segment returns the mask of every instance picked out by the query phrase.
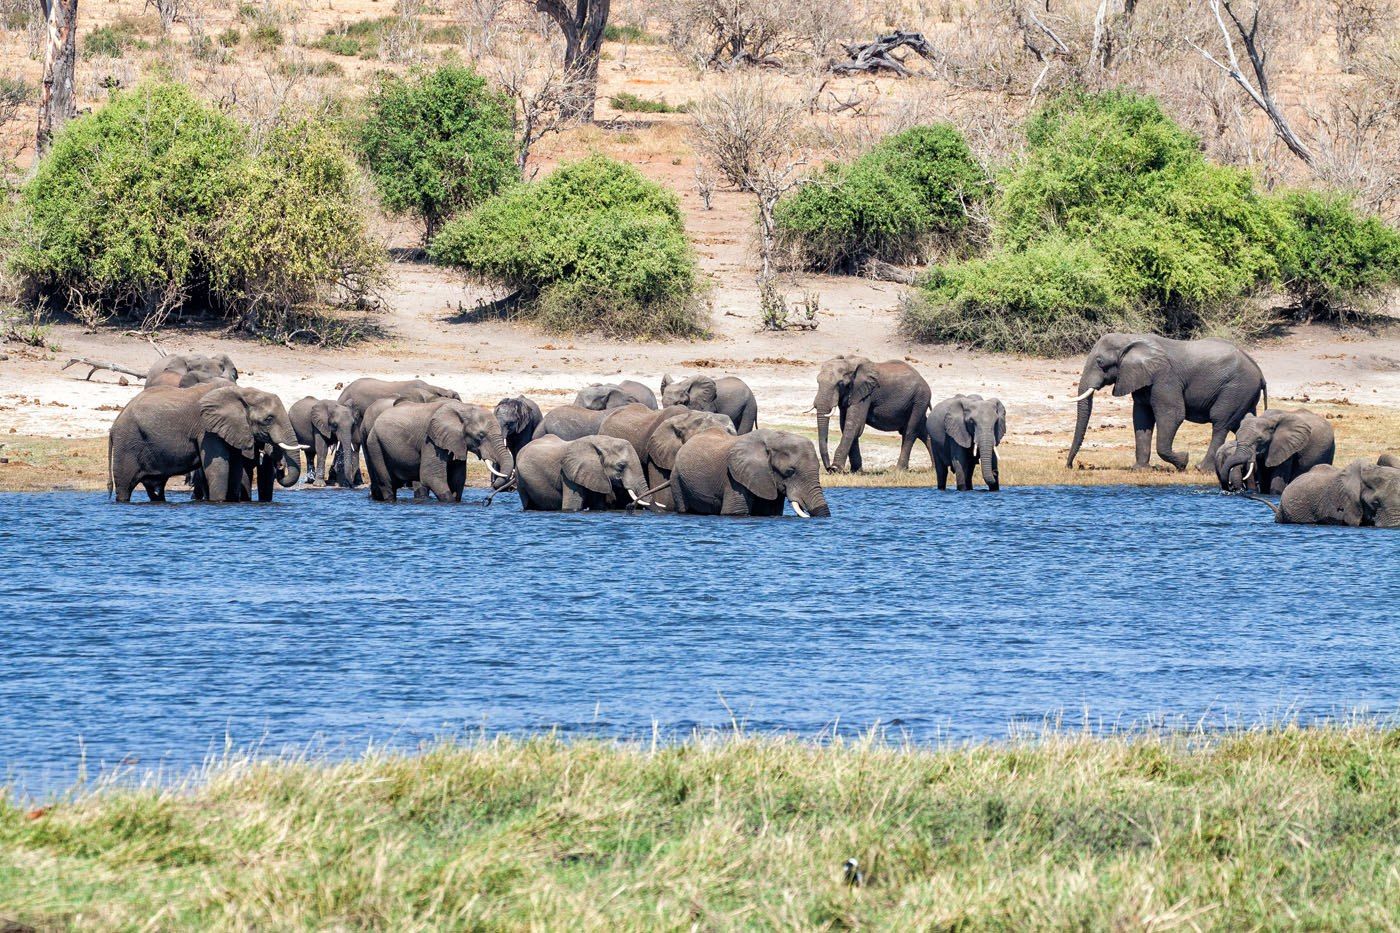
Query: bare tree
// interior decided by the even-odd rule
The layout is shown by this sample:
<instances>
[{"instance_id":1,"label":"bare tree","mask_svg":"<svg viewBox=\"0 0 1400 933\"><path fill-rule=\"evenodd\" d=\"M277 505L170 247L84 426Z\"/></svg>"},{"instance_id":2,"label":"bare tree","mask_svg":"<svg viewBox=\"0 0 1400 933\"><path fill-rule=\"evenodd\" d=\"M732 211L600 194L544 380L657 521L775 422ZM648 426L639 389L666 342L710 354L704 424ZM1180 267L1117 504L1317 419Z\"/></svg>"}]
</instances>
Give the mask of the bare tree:
<instances>
[{"instance_id":1,"label":"bare tree","mask_svg":"<svg viewBox=\"0 0 1400 933\"><path fill-rule=\"evenodd\" d=\"M163 33L168 33L176 22L181 19L181 0L146 0L143 10L154 7L158 15Z\"/></svg>"},{"instance_id":2,"label":"bare tree","mask_svg":"<svg viewBox=\"0 0 1400 933\"><path fill-rule=\"evenodd\" d=\"M1233 8L1236 0L1207 0L1207 5L1214 17L1219 29L1228 63L1223 62L1195 42L1190 42L1197 52L1231 78L1268 117L1278 137L1294 155L1311 167L1315 161L1315 156L1296 134L1272 95L1266 69L1268 53L1259 41L1260 11L1259 0L1254 0L1247 27ZM1251 66L1255 81L1251 82L1243 72L1231 32L1238 36Z\"/></svg>"},{"instance_id":3,"label":"bare tree","mask_svg":"<svg viewBox=\"0 0 1400 933\"><path fill-rule=\"evenodd\" d=\"M43 73L36 138L36 149L39 154L46 152L55 133L76 114L75 83L77 0L39 0L45 21L47 40L45 45Z\"/></svg>"},{"instance_id":4,"label":"bare tree","mask_svg":"<svg viewBox=\"0 0 1400 933\"><path fill-rule=\"evenodd\" d=\"M666 18L671 22L670 39L673 46L704 68L731 69L747 66L784 67L795 57L821 58L832 45L849 37L854 28L855 17L850 0L683 0L664 0Z\"/></svg>"},{"instance_id":5,"label":"bare tree","mask_svg":"<svg viewBox=\"0 0 1400 933\"><path fill-rule=\"evenodd\" d=\"M570 102L571 111L566 116L591 122L596 95L598 69L602 44L609 14L611 0L574 0L574 10L562 0L535 0L535 8L552 19L560 29L565 41L564 66L571 80L586 87L590 93L576 96Z\"/></svg>"},{"instance_id":6,"label":"bare tree","mask_svg":"<svg viewBox=\"0 0 1400 933\"><path fill-rule=\"evenodd\" d=\"M547 45L528 41L513 44L509 51L495 61L492 74L495 84L513 101L519 146L516 163L524 176L532 147L544 137L559 132L576 121L576 115L588 109L596 92L596 85L576 77Z\"/></svg>"}]
</instances>

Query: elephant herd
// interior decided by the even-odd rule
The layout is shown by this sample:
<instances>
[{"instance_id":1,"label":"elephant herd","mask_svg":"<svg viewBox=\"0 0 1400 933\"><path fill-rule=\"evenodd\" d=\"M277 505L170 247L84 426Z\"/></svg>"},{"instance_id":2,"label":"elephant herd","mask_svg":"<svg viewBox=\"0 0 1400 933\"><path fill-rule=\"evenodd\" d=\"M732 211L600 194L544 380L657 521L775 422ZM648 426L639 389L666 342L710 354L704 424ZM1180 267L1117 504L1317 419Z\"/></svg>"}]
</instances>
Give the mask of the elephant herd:
<instances>
[{"instance_id":1,"label":"elephant herd","mask_svg":"<svg viewBox=\"0 0 1400 933\"><path fill-rule=\"evenodd\" d=\"M830 515L819 474L864 467L860 441L866 427L900 434L899 469L908 469L915 442L925 445L940 490L952 472L957 490L971 490L978 467L989 491L1000 489L997 447L1006 433L1006 408L998 399L962 394L934 403L928 382L906 361L875 362L856 355L837 356L820 366L814 403L818 444L792 433L758 427L758 403L748 384L735 377L662 377L659 396L639 381L587 386L572 402L545 412L527 396L504 398L491 409L463 402L457 392L418 380L356 379L335 400L306 397L286 410L276 396L237 384L238 370L227 356L166 357L150 370L146 387L118 416L109 437L110 483L118 501L128 501L137 484L160 502L169 477L187 474L197 500L230 501L271 498L274 485L293 486L301 476L299 452L305 450L309 482L355 487L367 481L372 499L390 502L407 486L417 498L461 501L469 455L483 460L492 475L492 495L514 489L526 510L576 511L624 508L726 515L781 515L787 503L800 517ZM1100 339L1087 356L1079 383L1076 424L1065 466L1072 467L1084 440L1096 391L1111 386L1115 396L1132 396L1136 469L1147 469L1153 450L1177 471L1187 468L1187 455L1174 449L1175 435L1185 421L1212 425L1211 442L1197 469L1214 470L1222 489L1265 500L1281 522L1400 527L1400 460L1392 454L1335 468L1335 436L1329 421L1305 410L1267 409L1267 386L1258 364L1237 346L1222 340L1179 341L1150 335L1110 333ZM832 409L837 409L841 434L833 454L829 442Z\"/></svg>"}]
</instances>

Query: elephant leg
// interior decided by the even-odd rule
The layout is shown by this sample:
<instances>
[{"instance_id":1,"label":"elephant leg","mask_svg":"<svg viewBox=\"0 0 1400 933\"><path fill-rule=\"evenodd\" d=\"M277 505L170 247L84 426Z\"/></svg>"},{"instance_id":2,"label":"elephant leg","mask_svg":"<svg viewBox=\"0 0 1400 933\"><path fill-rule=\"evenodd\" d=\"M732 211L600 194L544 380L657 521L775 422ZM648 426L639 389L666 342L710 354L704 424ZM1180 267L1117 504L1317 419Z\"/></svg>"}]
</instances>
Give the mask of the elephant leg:
<instances>
[{"instance_id":1,"label":"elephant leg","mask_svg":"<svg viewBox=\"0 0 1400 933\"><path fill-rule=\"evenodd\" d=\"M741 435L752 432L757 425L756 405L753 401L746 403L742 411L739 423L736 426L736 433Z\"/></svg>"},{"instance_id":2,"label":"elephant leg","mask_svg":"<svg viewBox=\"0 0 1400 933\"><path fill-rule=\"evenodd\" d=\"M257 486L257 501L262 502L272 502L276 476L275 461L265 459L259 461L255 471Z\"/></svg>"},{"instance_id":3,"label":"elephant leg","mask_svg":"<svg viewBox=\"0 0 1400 933\"><path fill-rule=\"evenodd\" d=\"M1239 409L1238 404L1225 404L1222 399L1210 412L1212 428L1212 436L1204 458L1197 465L1198 470L1205 472L1213 471L1216 452L1225 442L1230 433L1237 431L1248 410Z\"/></svg>"},{"instance_id":4,"label":"elephant leg","mask_svg":"<svg viewBox=\"0 0 1400 933\"><path fill-rule=\"evenodd\" d=\"M946 490L949 467L949 463L945 455L941 451L934 454L934 467L938 490Z\"/></svg>"},{"instance_id":5,"label":"elephant leg","mask_svg":"<svg viewBox=\"0 0 1400 933\"><path fill-rule=\"evenodd\" d=\"M164 491L164 483L158 480L150 479L141 481L150 502L162 502L166 501Z\"/></svg>"},{"instance_id":6,"label":"elephant leg","mask_svg":"<svg viewBox=\"0 0 1400 933\"><path fill-rule=\"evenodd\" d=\"M449 501L458 502L462 501L462 494L466 484L467 464L465 460L453 460L449 465L447 475L448 483Z\"/></svg>"},{"instance_id":7,"label":"elephant leg","mask_svg":"<svg viewBox=\"0 0 1400 933\"><path fill-rule=\"evenodd\" d=\"M419 482L414 485L414 501L425 501L430 491L439 501L452 501L450 484L451 459L448 453L431 442L423 444L420 454Z\"/></svg>"},{"instance_id":8,"label":"elephant leg","mask_svg":"<svg viewBox=\"0 0 1400 933\"><path fill-rule=\"evenodd\" d=\"M562 491L561 512L578 512L583 510L585 503L585 498L582 490L566 479L563 482Z\"/></svg>"},{"instance_id":9,"label":"elephant leg","mask_svg":"<svg viewBox=\"0 0 1400 933\"><path fill-rule=\"evenodd\" d=\"M955 454L953 461L953 467L956 483L956 490L961 491L970 490L972 482L973 458L970 449L960 447Z\"/></svg>"},{"instance_id":10,"label":"elephant leg","mask_svg":"<svg viewBox=\"0 0 1400 933\"><path fill-rule=\"evenodd\" d=\"M851 472L856 473L861 472L863 468L863 457L859 443L859 435L851 443L848 458Z\"/></svg>"},{"instance_id":11,"label":"elephant leg","mask_svg":"<svg viewBox=\"0 0 1400 933\"><path fill-rule=\"evenodd\" d=\"M1135 443L1135 470L1148 470L1149 466L1152 446L1152 436L1156 418L1149 401L1145 398L1140 398L1135 394L1133 400L1133 420Z\"/></svg>"},{"instance_id":12,"label":"elephant leg","mask_svg":"<svg viewBox=\"0 0 1400 933\"><path fill-rule=\"evenodd\" d=\"M720 514L726 516L749 516L751 511L747 496L734 483L731 479L723 493Z\"/></svg>"},{"instance_id":13,"label":"elephant leg","mask_svg":"<svg viewBox=\"0 0 1400 933\"><path fill-rule=\"evenodd\" d=\"M397 486L394 482L390 473L383 452L378 445L376 435L376 443L367 444L364 450L365 459L369 470L371 486L371 497L376 501L395 501Z\"/></svg>"},{"instance_id":14,"label":"elephant leg","mask_svg":"<svg viewBox=\"0 0 1400 933\"><path fill-rule=\"evenodd\" d=\"M1187 466L1188 458L1186 454L1176 452L1173 448L1175 436L1185 419L1183 413L1175 410L1167 414L1158 416L1158 426L1156 446L1158 455L1165 461L1172 465L1178 472L1184 472Z\"/></svg>"},{"instance_id":15,"label":"elephant leg","mask_svg":"<svg viewBox=\"0 0 1400 933\"><path fill-rule=\"evenodd\" d=\"M841 417L842 437L832 459L831 472L840 472L845 465L849 455L851 462L851 472L860 472L861 462L858 446L859 437L863 430L869 405L863 403L856 408L841 409Z\"/></svg>"},{"instance_id":16,"label":"elephant leg","mask_svg":"<svg viewBox=\"0 0 1400 933\"><path fill-rule=\"evenodd\" d=\"M206 433L201 440L201 464L208 502L237 501L241 493L243 481L243 465L241 456L215 435Z\"/></svg>"},{"instance_id":17,"label":"elephant leg","mask_svg":"<svg viewBox=\"0 0 1400 933\"><path fill-rule=\"evenodd\" d=\"M916 440L917 429L913 424L907 426L902 433L900 453L897 462L897 470L908 470L913 447Z\"/></svg>"},{"instance_id":18,"label":"elephant leg","mask_svg":"<svg viewBox=\"0 0 1400 933\"><path fill-rule=\"evenodd\" d=\"M327 485L326 468L329 447L325 438L318 434L314 437L314 455L312 471L314 475L310 478L314 486L323 487Z\"/></svg>"}]
</instances>

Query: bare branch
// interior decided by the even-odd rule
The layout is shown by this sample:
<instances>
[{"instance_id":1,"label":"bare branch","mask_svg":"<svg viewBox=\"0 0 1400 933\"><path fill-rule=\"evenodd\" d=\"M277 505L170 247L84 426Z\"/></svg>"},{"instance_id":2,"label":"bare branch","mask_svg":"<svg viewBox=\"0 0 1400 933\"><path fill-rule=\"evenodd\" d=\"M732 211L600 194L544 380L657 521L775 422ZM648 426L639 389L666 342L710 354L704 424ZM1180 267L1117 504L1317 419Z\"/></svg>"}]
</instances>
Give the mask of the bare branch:
<instances>
[{"instance_id":1,"label":"bare branch","mask_svg":"<svg viewBox=\"0 0 1400 933\"><path fill-rule=\"evenodd\" d=\"M132 370L109 361L94 360L87 358L71 358L61 369L66 370L75 365L84 365L89 367L89 373L84 377L84 381L89 381L97 370L108 370L116 373L130 375L144 380L146 374Z\"/></svg>"}]
</instances>

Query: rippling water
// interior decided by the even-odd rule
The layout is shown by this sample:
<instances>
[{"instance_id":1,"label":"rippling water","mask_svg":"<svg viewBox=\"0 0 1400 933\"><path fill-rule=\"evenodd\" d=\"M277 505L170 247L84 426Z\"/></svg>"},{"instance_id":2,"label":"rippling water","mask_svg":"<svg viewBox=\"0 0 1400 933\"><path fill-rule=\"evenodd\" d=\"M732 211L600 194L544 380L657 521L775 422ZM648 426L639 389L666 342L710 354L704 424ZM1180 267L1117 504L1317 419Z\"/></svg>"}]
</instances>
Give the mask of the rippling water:
<instances>
[{"instance_id":1,"label":"rippling water","mask_svg":"<svg viewBox=\"0 0 1400 933\"><path fill-rule=\"evenodd\" d=\"M72 781L84 754L89 775L123 761L180 773L223 746L318 747L348 754L372 741L404 744L476 729L621 735L680 734L741 719L751 728L808 734L889 724L919 739L1005 736L1009 725L1063 712L1112 725L1151 717L1392 712L1400 696L1400 534L1379 530L1277 526L1262 506L1202 489L1015 488L993 495L902 489L831 489L831 520L735 520L680 516L522 514L503 496L493 507L371 504L361 492L302 489L268 506L109 505L101 494L0 494L0 779L28 792L48 792Z\"/></svg>"}]
</instances>

